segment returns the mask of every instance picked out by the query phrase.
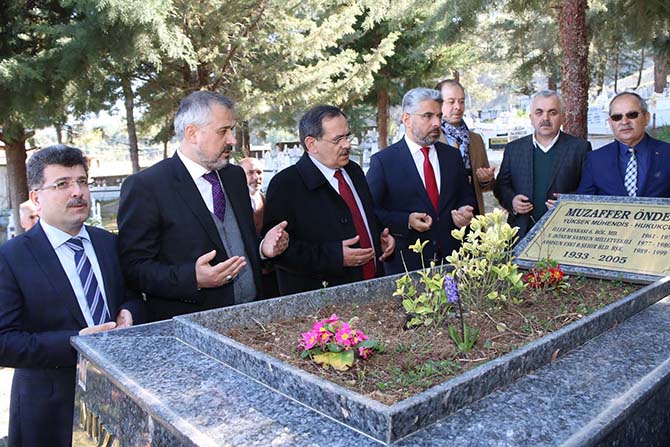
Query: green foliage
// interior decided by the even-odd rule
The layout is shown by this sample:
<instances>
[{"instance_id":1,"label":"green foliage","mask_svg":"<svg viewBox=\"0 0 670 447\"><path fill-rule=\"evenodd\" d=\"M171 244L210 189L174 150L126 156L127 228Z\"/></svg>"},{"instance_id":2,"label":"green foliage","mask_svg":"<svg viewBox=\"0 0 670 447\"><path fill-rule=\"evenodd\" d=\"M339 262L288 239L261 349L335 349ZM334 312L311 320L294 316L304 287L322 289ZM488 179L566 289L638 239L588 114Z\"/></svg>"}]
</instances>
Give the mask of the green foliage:
<instances>
[{"instance_id":1,"label":"green foliage","mask_svg":"<svg viewBox=\"0 0 670 447\"><path fill-rule=\"evenodd\" d=\"M468 308L476 308L487 301L497 304L505 303L508 299L517 300L524 288L521 274L518 270L518 266L512 263L512 256L511 249L517 239L516 235L518 228L512 228L506 221L504 212L496 208L492 213L473 218L468 229L466 227L452 231L452 236L462 242L461 248L447 257L447 261L454 266L454 276L457 280L461 299Z\"/></svg>"},{"instance_id":2,"label":"green foliage","mask_svg":"<svg viewBox=\"0 0 670 447\"><path fill-rule=\"evenodd\" d=\"M467 326L464 320L462 320L462 329L461 333L454 325L449 325L448 330L450 336L455 343L458 348L462 353L466 353L473 348L479 336L479 330L471 327Z\"/></svg>"},{"instance_id":3,"label":"green foliage","mask_svg":"<svg viewBox=\"0 0 670 447\"><path fill-rule=\"evenodd\" d=\"M403 296L402 306L410 317L407 327L428 326L435 324L441 324L446 318L451 310L451 305L448 301L443 287L445 279L443 265L438 266L432 261L429 268L418 271L419 283L417 287L408 272L396 281L396 290L392 296ZM415 252L421 254L428 241L422 242L418 240L409 248Z\"/></svg>"}]
</instances>

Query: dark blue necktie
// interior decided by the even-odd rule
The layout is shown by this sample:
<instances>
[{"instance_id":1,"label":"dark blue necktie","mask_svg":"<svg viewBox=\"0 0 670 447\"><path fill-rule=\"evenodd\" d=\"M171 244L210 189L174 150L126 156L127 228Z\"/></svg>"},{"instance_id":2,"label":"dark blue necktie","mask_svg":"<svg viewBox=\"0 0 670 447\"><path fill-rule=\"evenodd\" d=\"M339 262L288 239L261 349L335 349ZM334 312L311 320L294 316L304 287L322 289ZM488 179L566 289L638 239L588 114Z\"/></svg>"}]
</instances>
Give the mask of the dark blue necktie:
<instances>
[{"instance_id":1,"label":"dark blue necktie","mask_svg":"<svg viewBox=\"0 0 670 447\"><path fill-rule=\"evenodd\" d=\"M94 325L98 325L111 320L105 301L102 295L90 262L85 252L81 238L78 237L70 239L64 243L74 252L74 259L77 272L81 281L86 299L93 319Z\"/></svg>"}]
</instances>

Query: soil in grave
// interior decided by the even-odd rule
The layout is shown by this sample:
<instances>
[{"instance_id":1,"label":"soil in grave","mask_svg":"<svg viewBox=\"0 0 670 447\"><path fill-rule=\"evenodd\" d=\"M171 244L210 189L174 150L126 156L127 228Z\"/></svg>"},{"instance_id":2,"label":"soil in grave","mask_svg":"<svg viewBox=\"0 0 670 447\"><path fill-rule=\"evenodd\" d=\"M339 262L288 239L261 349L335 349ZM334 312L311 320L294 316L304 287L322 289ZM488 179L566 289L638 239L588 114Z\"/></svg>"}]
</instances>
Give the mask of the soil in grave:
<instances>
[{"instance_id":1,"label":"soil in grave","mask_svg":"<svg viewBox=\"0 0 670 447\"><path fill-rule=\"evenodd\" d=\"M524 303L503 308L468 313L465 318L468 326L479 329L479 336L475 347L465 354L459 352L447 331L447 324L458 324L458 320L450 319L441 327L405 329L406 315L398 298L367 305L345 304L331 305L300 318L233 328L226 334L239 342L387 405L391 405L509 352L581 318L639 289L639 285L582 278L569 278L569 288L561 290L525 290ZM356 359L352 368L344 372L324 368L309 359L301 359L297 348L301 333L309 331L315 321L329 317L334 312L344 321L355 319L355 326L383 344L383 352L375 352L368 360Z\"/></svg>"}]
</instances>

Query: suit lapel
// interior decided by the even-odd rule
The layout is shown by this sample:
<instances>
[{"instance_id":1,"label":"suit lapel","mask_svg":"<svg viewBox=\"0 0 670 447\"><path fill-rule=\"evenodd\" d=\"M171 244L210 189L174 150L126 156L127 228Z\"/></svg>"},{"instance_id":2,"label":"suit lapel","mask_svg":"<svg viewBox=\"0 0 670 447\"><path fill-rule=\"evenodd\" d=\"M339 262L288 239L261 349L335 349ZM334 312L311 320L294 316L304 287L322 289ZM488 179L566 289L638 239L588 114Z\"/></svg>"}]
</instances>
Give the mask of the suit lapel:
<instances>
[{"instance_id":1,"label":"suit lapel","mask_svg":"<svg viewBox=\"0 0 670 447\"><path fill-rule=\"evenodd\" d=\"M560 133L559 137L554 145L550 150L556 150L557 152L555 156L552 171L551 176L547 184L551 188L558 174L562 169L567 162L569 155L570 148L566 146L564 135L563 131L559 131Z\"/></svg>"},{"instance_id":2,"label":"suit lapel","mask_svg":"<svg viewBox=\"0 0 670 447\"><path fill-rule=\"evenodd\" d=\"M35 265L37 265L42 269L43 273L54 289L55 294L67 309L76 321L83 327L87 326L86 322L80 308L76 297L69 280L55 252L38 221L36 228L25 235L28 237L28 247L32 252L35 259Z\"/></svg>"},{"instance_id":3,"label":"suit lapel","mask_svg":"<svg viewBox=\"0 0 670 447\"><path fill-rule=\"evenodd\" d=\"M520 146L521 152L519 159L517 160L519 165L519 172L524 173L528 174L521 177L527 182L523 186L525 190L529 192L529 196L532 200L533 190L534 190L533 185L534 180L533 173L533 156L534 146L532 138L532 134L526 137L526 141Z\"/></svg>"},{"instance_id":4,"label":"suit lapel","mask_svg":"<svg viewBox=\"0 0 670 447\"><path fill-rule=\"evenodd\" d=\"M217 248L217 253L221 254L226 253L212 217L193 180L176 153L171 159L172 161L173 173L176 183L176 191L183 200L186 205L193 213L203 228L205 232Z\"/></svg>"}]
</instances>

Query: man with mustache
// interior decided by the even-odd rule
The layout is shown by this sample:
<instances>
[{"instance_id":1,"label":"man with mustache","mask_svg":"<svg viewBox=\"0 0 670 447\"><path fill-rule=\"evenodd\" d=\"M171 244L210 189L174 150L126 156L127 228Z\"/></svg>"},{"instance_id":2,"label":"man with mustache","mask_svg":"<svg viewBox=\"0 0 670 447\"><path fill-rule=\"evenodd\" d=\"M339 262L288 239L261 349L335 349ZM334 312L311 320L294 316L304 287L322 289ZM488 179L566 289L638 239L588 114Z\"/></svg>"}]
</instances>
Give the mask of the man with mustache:
<instances>
[{"instance_id":1,"label":"man with mustache","mask_svg":"<svg viewBox=\"0 0 670 447\"><path fill-rule=\"evenodd\" d=\"M443 102L442 106L443 120L441 128L442 132L440 141L449 145L459 150L466 168L466 172L473 189L477 202L475 214L485 214L483 191L493 191L495 168L490 167L483 140L480 135L470 130L463 119L465 110L465 91L463 86L457 81L453 79L447 79L438 83L435 89L441 92Z\"/></svg>"},{"instance_id":2,"label":"man with mustache","mask_svg":"<svg viewBox=\"0 0 670 447\"><path fill-rule=\"evenodd\" d=\"M287 231L292 235L286 252L274 259L281 294L289 294L368 279L383 275L381 263L394 251L395 241L387 229L382 229L374 215L372 199L360 165L350 160L351 136L347 118L339 108L328 105L318 105L309 110L301 119L299 125L300 140L305 152L296 164L283 170L274 176L268 187L264 226L266 231L281 221L288 221Z\"/></svg>"},{"instance_id":3,"label":"man with mustache","mask_svg":"<svg viewBox=\"0 0 670 447\"><path fill-rule=\"evenodd\" d=\"M178 315L247 302L260 298L260 258L271 258L282 252L288 244L288 236L284 229L286 222L280 222L268 232L262 242L257 238L247 186L246 177L242 168L229 164L232 148L236 141L234 134L235 118L233 100L217 93L199 90L182 99L173 124L181 145L174 156L126 179L122 186L118 217L121 259L124 272L131 286L145 293L151 322Z\"/></svg>"},{"instance_id":4,"label":"man with mustache","mask_svg":"<svg viewBox=\"0 0 670 447\"><path fill-rule=\"evenodd\" d=\"M0 247L0 366L15 368L11 393L8 442L10 446L32 447L51 446L69 447L72 443L75 384L76 351L70 345L70 337L126 327L143 320L143 304L138 294L126 290L118 258L116 236L104 230L84 225L90 210L90 195L88 179L88 161L79 149L62 145L45 148L34 153L27 162L27 176L31 200L40 216L39 221L28 231L8 241Z\"/></svg>"},{"instance_id":5,"label":"man with mustache","mask_svg":"<svg viewBox=\"0 0 670 447\"><path fill-rule=\"evenodd\" d=\"M429 261L433 259L440 261L459 247L459 242L451 236L451 230L469 225L476 203L460 152L438 141L441 133L440 127L442 120L442 97L436 89L417 88L406 92L402 102L402 119L406 132L404 138L372 156L367 176L375 205L375 211L382 224L390 229L397 242L397 253L385 262L386 274L393 274L428 266ZM423 250L423 259L408 248L418 239L430 241Z\"/></svg>"},{"instance_id":6,"label":"man with mustache","mask_svg":"<svg viewBox=\"0 0 670 447\"><path fill-rule=\"evenodd\" d=\"M586 160L580 184L577 193L582 194L640 197L670 197L670 144L653 138L646 133L645 129L649 122L650 118L646 101L634 92L621 92L610 101L608 122L615 136L615 141L589 154Z\"/></svg>"},{"instance_id":7,"label":"man with mustache","mask_svg":"<svg viewBox=\"0 0 670 447\"><path fill-rule=\"evenodd\" d=\"M588 141L572 136L561 131L565 113L561 97L554 90L544 90L535 94L531 99L529 116L535 133L511 142L506 145L500 170L494 189L494 194L500 203L509 212L508 223L519 228L517 235L521 239L556 201L560 193L575 193L580 181L583 163L592 146Z\"/></svg>"}]
</instances>

